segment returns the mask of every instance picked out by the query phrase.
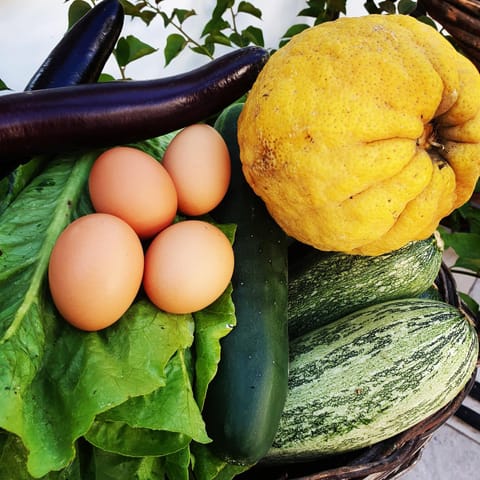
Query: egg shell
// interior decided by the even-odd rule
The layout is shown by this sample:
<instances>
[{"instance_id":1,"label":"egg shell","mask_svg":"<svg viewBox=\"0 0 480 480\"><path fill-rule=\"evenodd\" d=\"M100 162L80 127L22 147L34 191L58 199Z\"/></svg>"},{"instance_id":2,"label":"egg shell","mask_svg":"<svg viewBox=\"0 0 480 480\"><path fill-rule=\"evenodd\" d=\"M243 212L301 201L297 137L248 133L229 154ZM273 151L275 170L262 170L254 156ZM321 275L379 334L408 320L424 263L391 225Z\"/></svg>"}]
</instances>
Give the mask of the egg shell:
<instances>
[{"instance_id":1,"label":"egg shell","mask_svg":"<svg viewBox=\"0 0 480 480\"><path fill-rule=\"evenodd\" d=\"M212 127L206 124L196 124L187 127L180 131L169 144L162 159L162 165L166 168L173 180L177 191L178 201L178 209L187 216L198 216L208 213L219 204L225 195L229 185L231 173L231 163L228 148L221 135Z\"/></svg>"},{"instance_id":2,"label":"egg shell","mask_svg":"<svg viewBox=\"0 0 480 480\"><path fill-rule=\"evenodd\" d=\"M162 164L150 155L136 148L120 146L112 148L104 152L96 159L90 172L88 185L91 201L96 212L107 213L117 216L127 222L137 233L143 239L150 238L167 226L171 224L177 212L177 194L173 181Z\"/></svg>"},{"instance_id":3,"label":"egg shell","mask_svg":"<svg viewBox=\"0 0 480 480\"><path fill-rule=\"evenodd\" d=\"M208 306L222 294L228 285L233 273L234 263L234 257L232 245L224 233L217 227L209 223L198 220L186 220L173 224L165 229L156 236L148 248L145 255L145 267L143 283L146 294L155 305L166 312L181 314L195 312Z\"/></svg>"},{"instance_id":4,"label":"egg shell","mask_svg":"<svg viewBox=\"0 0 480 480\"><path fill-rule=\"evenodd\" d=\"M134 300L141 284L143 274L144 258L143 249L139 238L129 225L117 217L107 214L95 213L80 217L68 225L59 236L52 250L49 262L48 275L50 291L55 305L64 319L81 330L96 331L110 326L122 316Z\"/></svg>"}]
</instances>

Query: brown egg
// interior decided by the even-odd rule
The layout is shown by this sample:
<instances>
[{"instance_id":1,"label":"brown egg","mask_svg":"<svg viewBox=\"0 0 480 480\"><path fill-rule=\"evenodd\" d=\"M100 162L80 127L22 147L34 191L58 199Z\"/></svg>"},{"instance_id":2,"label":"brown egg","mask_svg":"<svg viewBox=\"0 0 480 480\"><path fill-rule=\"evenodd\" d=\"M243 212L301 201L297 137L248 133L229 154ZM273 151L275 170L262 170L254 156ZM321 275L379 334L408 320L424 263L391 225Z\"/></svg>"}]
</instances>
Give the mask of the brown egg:
<instances>
[{"instance_id":1,"label":"brown egg","mask_svg":"<svg viewBox=\"0 0 480 480\"><path fill-rule=\"evenodd\" d=\"M229 240L219 228L207 222L196 220L186 220L169 226L157 235L149 246L145 255L145 267L143 283L147 295L155 305L166 312L175 313L191 313L202 309L208 306L220 296L228 285L233 273L234 261L233 249Z\"/></svg>"},{"instance_id":2,"label":"brown egg","mask_svg":"<svg viewBox=\"0 0 480 480\"><path fill-rule=\"evenodd\" d=\"M228 148L221 135L212 127L205 124L196 124L185 128L179 132L169 144L162 160L163 165L169 173L174 182L177 191L178 201L178 209L183 213L190 216L198 216L207 213L217 206L225 195L229 185L231 170L231 163Z\"/></svg>"},{"instance_id":3,"label":"brown egg","mask_svg":"<svg viewBox=\"0 0 480 480\"><path fill-rule=\"evenodd\" d=\"M95 213L79 218L67 226L58 238L53 248L49 262L48 277L51 295L58 310L65 320L81 330L96 331L110 326L122 316L134 300L141 284L144 262L142 245L134 230L123 220L109 214Z\"/></svg>"},{"instance_id":4,"label":"brown egg","mask_svg":"<svg viewBox=\"0 0 480 480\"><path fill-rule=\"evenodd\" d=\"M116 147L103 152L94 163L89 178L89 193L95 211L115 215L127 222L136 232L143 239L152 237L164 228L172 223L177 211L177 195L174 183L166 170L156 159L139 149L128 147Z\"/></svg>"}]
</instances>

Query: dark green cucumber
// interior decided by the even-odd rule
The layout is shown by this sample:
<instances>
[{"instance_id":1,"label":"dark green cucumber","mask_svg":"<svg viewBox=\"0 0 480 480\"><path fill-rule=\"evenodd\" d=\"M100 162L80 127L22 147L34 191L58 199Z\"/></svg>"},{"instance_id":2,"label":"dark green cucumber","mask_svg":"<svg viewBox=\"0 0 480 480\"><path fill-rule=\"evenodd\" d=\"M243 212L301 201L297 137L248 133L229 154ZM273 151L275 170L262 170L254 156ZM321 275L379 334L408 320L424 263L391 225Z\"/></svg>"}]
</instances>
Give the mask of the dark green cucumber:
<instances>
[{"instance_id":1,"label":"dark green cucumber","mask_svg":"<svg viewBox=\"0 0 480 480\"><path fill-rule=\"evenodd\" d=\"M289 276L289 333L291 339L366 306L393 299L418 296L432 285L440 269L442 259L443 245L439 236L433 236L426 240L411 242L400 249L383 255L373 257L320 251L311 247L295 244L290 247Z\"/></svg>"},{"instance_id":2,"label":"dark green cucumber","mask_svg":"<svg viewBox=\"0 0 480 480\"><path fill-rule=\"evenodd\" d=\"M306 460L356 450L373 444L402 432L439 410L453 399L464 387L474 372L478 356L478 337L472 321L459 309L444 302L428 299L411 298L390 301L367 307L290 342L290 356L289 391L285 408L273 446L268 455L268 460L284 462Z\"/></svg>"},{"instance_id":3,"label":"dark green cucumber","mask_svg":"<svg viewBox=\"0 0 480 480\"><path fill-rule=\"evenodd\" d=\"M235 265L232 281L237 326L221 341L221 357L217 374L209 387L203 412L208 434L213 440L212 449L222 459L234 464L252 465L265 455L271 446L285 401L288 377L287 287L287 237L269 215L264 205L247 184L242 173L236 134L237 120L242 108L242 104L235 104L223 112L214 125L228 145L232 164L232 180L225 198L212 215L215 221L235 223L237 227L234 243Z\"/></svg>"}]
</instances>

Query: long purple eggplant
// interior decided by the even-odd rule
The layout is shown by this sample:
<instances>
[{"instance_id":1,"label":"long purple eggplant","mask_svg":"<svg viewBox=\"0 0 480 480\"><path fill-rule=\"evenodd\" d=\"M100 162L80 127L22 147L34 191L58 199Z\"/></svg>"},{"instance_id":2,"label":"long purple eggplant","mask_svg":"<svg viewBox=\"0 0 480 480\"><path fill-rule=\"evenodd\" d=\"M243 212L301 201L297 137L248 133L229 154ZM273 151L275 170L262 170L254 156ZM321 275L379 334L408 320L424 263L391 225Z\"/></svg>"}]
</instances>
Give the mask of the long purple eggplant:
<instances>
[{"instance_id":1,"label":"long purple eggplant","mask_svg":"<svg viewBox=\"0 0 480 480\"><path fill-rule=\"evenodd\" d=\"M59 42L49 54L30 80L24 90L34 90L60 87L93 82L97 81L106 62L112 52L123 26L124 20L124 10L118 0L104 0L91 9L68 30Z\"/></svg>"},{"instance_id":2,"label":"long purple eggplant","mask_svg":"<svg viewBox=\"0 0 480 480\"><path fill-rule=\"evenodd\" d=\"M8 94L0 97L0 176L16 167L19 160L27 155L68 152L90 148L106 147L118 144L134 142L164 134L200 121L220 111L246 93L251 87L268 58L268 52L261 47L249 46L226 54L198 68L186 73L156 80L130 81L120 81Z\"/></svg>"}]
</instances>

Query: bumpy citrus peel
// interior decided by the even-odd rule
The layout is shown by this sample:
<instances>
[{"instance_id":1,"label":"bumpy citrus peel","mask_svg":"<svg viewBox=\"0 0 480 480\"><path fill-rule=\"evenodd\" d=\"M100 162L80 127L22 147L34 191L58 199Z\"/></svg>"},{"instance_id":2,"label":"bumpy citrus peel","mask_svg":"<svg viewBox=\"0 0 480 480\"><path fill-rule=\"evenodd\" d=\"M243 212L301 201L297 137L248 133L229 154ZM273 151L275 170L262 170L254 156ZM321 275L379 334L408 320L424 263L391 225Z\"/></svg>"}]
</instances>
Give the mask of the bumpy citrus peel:
<instances>
[{"instance_id":1,"label":"bumpy citrus peel","mask_svg":"<svg viewBox=\"0 0 480 480\"><path fill-rule=\"evenodd\" d=\"M432 28L410 17L401 15L370 15L357 18L344 18L307 29L274 54L262 71L249 94L239 122L239 142L244 173L248 182L265 203L273 217L290 236L322 250L371 255L377 255L400 248L410 241L425 238L432 234L442 219L469 199L480 173L480 76L474 65L454 49L446 39Z\"/></svg>"}]
</instances>

